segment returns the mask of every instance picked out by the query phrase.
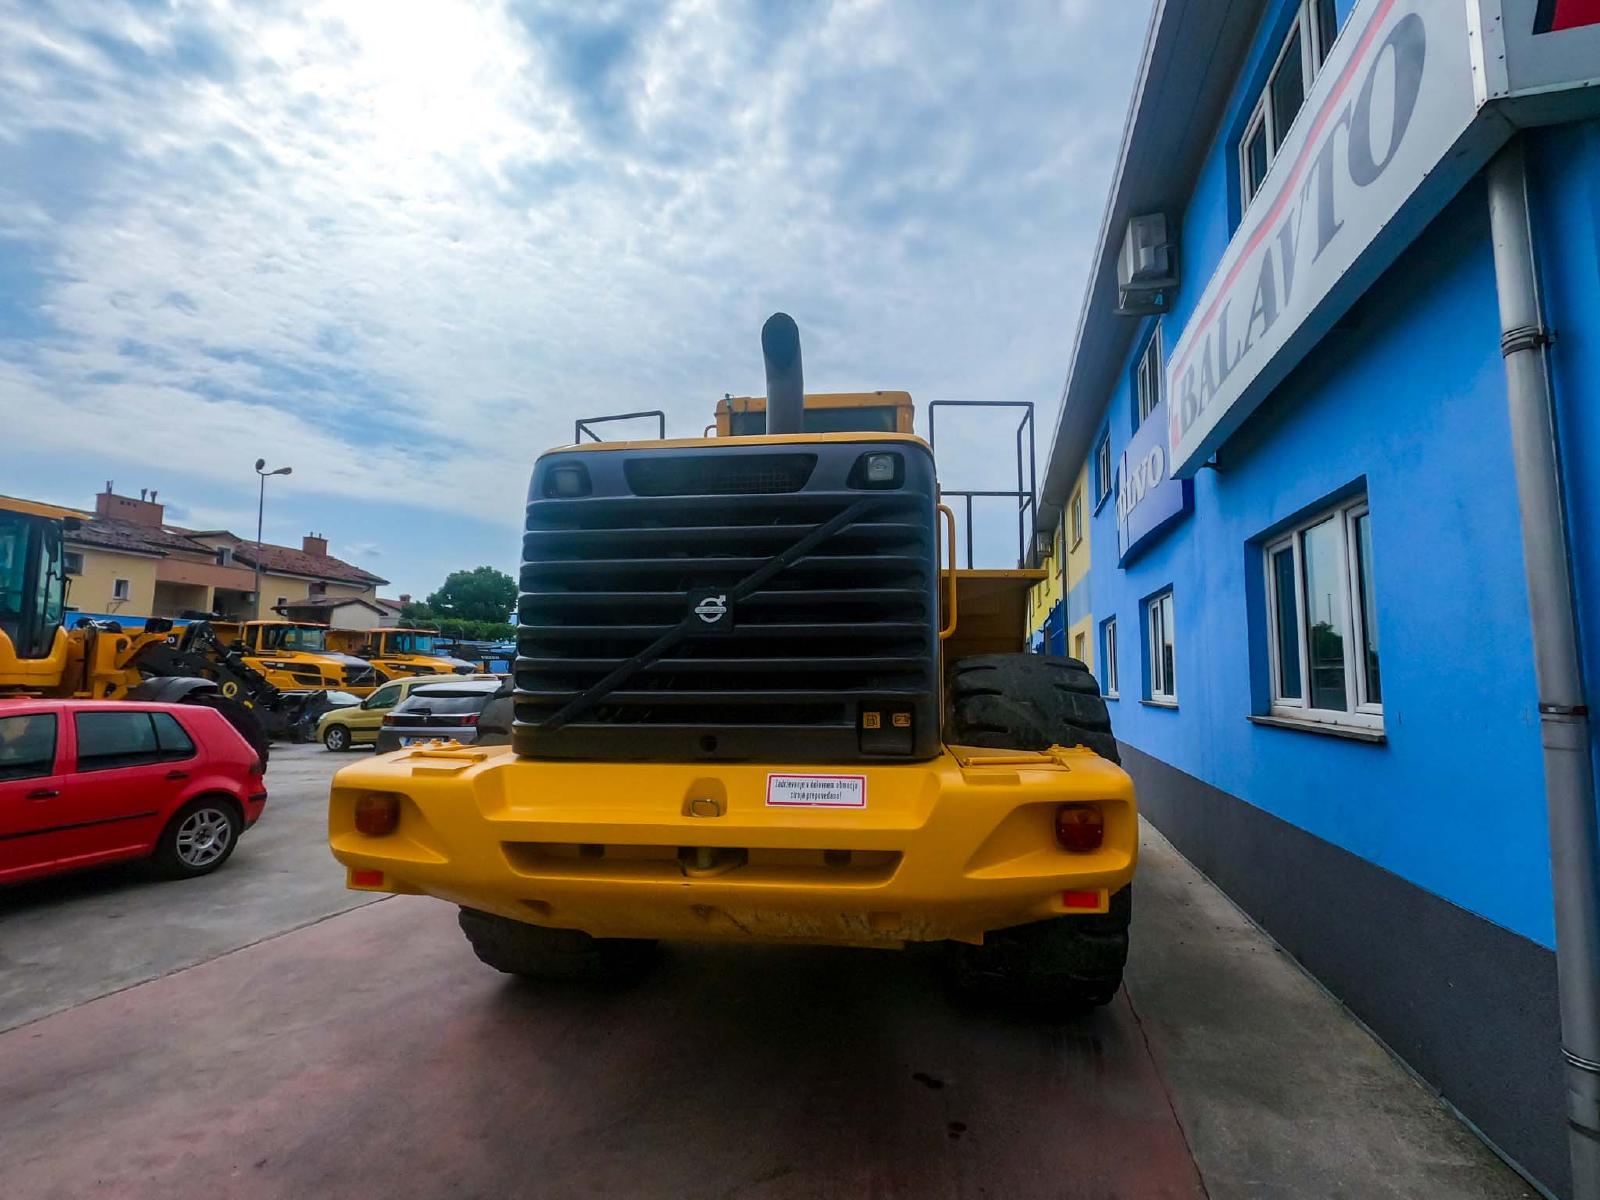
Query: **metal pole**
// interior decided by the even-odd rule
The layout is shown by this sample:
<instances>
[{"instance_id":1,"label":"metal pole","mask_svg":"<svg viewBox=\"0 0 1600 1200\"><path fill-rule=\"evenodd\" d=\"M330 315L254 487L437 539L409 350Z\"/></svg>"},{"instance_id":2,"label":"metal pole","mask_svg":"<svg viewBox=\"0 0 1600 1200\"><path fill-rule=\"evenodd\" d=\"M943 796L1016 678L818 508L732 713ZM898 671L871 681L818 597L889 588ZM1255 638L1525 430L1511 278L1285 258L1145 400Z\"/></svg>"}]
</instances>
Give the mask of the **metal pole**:
<instances>
[{"instance_id":1,"label":"metal pole","mask_svg":"<svg viewBox=\"0 0 1600 1200\"><path fill-rule=\"evenodd\" d=\"M260 485L258 503L258 524L255 553L254 574L254 619L259 620L261 603L260 593L261 581L261 553L263 530L265 474L258 467L257 471Z\"/></svg>"},{"instance_id":2,"label":"metal pole","mask_svg":"<svg viewBox=\"0 0 1600 1200\"><path fill-rule=\"evenodd\" d=\"M1568 1126L1574 1200L1600 1200L1600 895L1595 874L1600 856L1587 708L1584 702L1571 570L1567 549L1560 460L1556 448L1551 391L1545 355L1548 334L1543 325L1534 256L1524 151L1520 138L1508 145L1491 163L1486 173L1515 471L1533 635L1551 852L1560 1017L1568 1097Z\"/></svg>"}]
</instances>

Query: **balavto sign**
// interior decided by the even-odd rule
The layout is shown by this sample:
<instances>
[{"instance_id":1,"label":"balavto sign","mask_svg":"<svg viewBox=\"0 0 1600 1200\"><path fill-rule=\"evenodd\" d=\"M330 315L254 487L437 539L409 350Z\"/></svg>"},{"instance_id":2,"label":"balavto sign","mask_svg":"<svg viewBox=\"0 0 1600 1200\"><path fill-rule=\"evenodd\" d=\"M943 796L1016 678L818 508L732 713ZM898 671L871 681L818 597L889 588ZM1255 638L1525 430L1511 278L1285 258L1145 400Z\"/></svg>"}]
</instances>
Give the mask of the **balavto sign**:
<instances>
[{"instance_id":1,"label":"balavto sign","mask_svg":"<svg viewBox=\"0 0 1600 1200\"><path fill-rule=\"evenodd\" d=\"M1167 425L1172 474L1190 478L1515 129L1517 123L1541 123L1589 114L1600 104L1600 25L1590 19L1593 0L1362 0L1339 35L1282 147L1174 348L1167 367Z\"/></svg>"}]
</instances>

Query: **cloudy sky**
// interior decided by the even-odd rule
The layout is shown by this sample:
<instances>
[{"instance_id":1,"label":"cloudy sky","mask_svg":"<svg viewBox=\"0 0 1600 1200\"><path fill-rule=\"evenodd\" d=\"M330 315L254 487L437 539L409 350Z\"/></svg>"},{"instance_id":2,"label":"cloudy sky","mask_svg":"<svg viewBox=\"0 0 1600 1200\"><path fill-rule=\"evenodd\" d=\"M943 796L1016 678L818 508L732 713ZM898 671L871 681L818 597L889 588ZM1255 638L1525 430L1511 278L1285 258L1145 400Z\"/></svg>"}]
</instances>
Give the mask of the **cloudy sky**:
<instances>
[{"instance_id":1,"label":"cloudy sky","mask_svg":"<svg viewBox=\"0 0 1600 1200\"><path fill-rule=\"evenodd\" d=\"M1148 0L532 2L118 3L114 0L0 1L0 491L85 507L109 478L125 493L157 487L173 522L254 534L256 457L295 472L268 485L268 540L325 531L335 552L421 595L457 566L515 566L517 519L530 465L541 448L570 440L573 417L660 406L678 435L699 432L719 395L762 392L758 327L777 308L800 321L811 390L906 388L917 398L1033 400L1049 430L1149 8ZM944 464L950 487L1006 458L978 454L975 428L964 461Z\"/></svg>"}]
</instances>

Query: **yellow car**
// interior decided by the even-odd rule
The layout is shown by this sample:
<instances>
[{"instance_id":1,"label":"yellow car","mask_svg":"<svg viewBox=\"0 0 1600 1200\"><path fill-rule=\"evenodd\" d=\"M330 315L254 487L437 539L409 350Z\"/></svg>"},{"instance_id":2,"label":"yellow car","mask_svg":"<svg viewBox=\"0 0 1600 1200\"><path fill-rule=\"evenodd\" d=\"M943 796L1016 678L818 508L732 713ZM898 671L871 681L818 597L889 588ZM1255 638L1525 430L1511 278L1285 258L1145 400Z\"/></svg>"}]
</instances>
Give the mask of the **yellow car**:
<instances>
[{"instance_id":1,"label":"yellow car","mask_svg":"<svg viewBox=\"0 0 1600 1200\"><path fill-rule=\"evenodd\" d=\"M329 751L342 752L359 745L375 745L385 715L403 700L414 687L430 683L453 682L465 679L499 679L494 675L476 673L469 675L424 675L392 681L377 688L357 706L340 708L329 711L317 722L317 738Z\"/></svg>"}]
</instances>

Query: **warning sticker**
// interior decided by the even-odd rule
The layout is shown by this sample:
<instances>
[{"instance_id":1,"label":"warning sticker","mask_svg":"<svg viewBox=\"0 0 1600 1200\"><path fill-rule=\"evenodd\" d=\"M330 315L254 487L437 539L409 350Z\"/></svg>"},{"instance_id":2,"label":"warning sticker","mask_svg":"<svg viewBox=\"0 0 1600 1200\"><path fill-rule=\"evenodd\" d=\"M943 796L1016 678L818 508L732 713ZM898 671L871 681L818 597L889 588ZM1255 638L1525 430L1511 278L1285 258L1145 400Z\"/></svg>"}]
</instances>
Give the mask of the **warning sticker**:
<instances>
[{"instance_id":1,"label":"warning sticker","mask_svg":"<svg viewBox=\"0 0 1600 1200\"><path fill-rule=\"evenodd\" d=\"M768 776L766 804L772 806L864 808L866 804L866 776L851 775L773 774Z\"/></svg>"}]
</instances>

